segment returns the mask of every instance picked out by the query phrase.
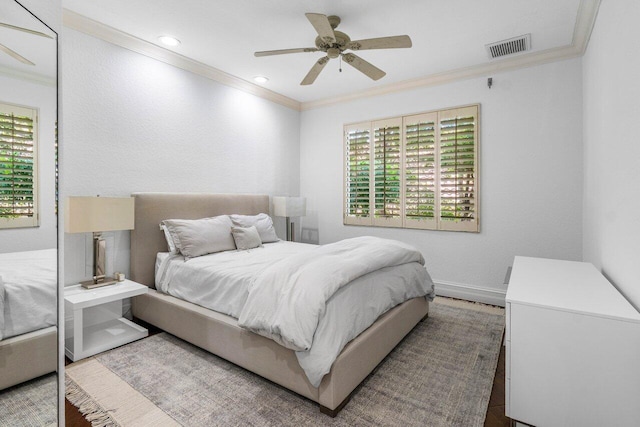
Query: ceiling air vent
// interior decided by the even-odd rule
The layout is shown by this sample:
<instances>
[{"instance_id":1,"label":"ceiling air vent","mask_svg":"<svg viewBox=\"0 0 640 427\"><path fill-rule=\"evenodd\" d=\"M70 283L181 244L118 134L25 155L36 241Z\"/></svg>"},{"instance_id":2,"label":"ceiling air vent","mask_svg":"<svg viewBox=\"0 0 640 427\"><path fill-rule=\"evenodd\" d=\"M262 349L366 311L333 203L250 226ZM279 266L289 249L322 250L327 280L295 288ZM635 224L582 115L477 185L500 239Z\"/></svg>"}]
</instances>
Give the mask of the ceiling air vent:
<instances>
[{"instance_id":1,"label":"ceiling air vent","mask_svg":"<svg viewBox=\"0 0 640 427\"><path fill-rule=\"evenodd\" d=\"M531 33L501 41L485 45L490 59L493 59L521 52L527 51L531 49Z\"/></svg>"}]
</instances>

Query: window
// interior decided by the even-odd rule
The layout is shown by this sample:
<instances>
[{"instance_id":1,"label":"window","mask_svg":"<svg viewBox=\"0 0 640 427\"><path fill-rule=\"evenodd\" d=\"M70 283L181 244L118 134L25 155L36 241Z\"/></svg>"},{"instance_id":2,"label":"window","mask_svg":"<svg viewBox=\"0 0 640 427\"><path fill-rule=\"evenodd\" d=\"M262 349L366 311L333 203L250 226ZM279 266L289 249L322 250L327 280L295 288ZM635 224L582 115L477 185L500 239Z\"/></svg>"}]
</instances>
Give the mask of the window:
<instances>
[{"instance_id":1,"label":"window","mask_svg":"<svg viewBox=\"0 0 640 427\"><path fill-rule=\"evenodd\" d=\"M464 107L344 126L345 149L344 224L479 232L478 209L478 105Z\"/></svg>"},{"instance_id":2,"label":"window","mask_svg":"<svg viewBox=\"0 0 640 427\"><path fill-rule=\"evenodd\" d=\"M350 125L345 127L346 151L346 165L345 169L346 185L346 197L345 204L349 219L351 224L360 224L364 225L370 223L370 166L371 160L370 137L370 123Z\"/></svg>"},{"instance_id":3,"label":"window","mask_svg":"<svg viewBox=\"0 0 640 427\"><path fill-rule=\"evenodd\" d=\"M33 227L38 226L37 201L37 111L33 109L0 103L0 228Z\"/></svg>"}]
</instances>

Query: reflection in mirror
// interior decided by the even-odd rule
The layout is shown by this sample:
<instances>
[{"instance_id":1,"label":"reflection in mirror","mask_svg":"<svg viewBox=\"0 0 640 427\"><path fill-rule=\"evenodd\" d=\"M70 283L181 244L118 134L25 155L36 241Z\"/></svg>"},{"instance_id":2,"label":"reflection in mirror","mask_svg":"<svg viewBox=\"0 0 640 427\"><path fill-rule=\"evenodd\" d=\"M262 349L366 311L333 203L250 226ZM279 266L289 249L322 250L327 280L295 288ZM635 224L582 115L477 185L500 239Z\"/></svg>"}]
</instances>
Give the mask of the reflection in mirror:
<instances>
[{"instance_id":1,"label":"reflection in mirror","mask_svg":"<svg viewBox=\"0 0 640 427\"><path fill-rule=\"evenodd\" d=\"M0 0L0 425L56 425L57 417L57 277L56 145L57 97L57 35L15 0Z\"/></svg>"}]
</instances>

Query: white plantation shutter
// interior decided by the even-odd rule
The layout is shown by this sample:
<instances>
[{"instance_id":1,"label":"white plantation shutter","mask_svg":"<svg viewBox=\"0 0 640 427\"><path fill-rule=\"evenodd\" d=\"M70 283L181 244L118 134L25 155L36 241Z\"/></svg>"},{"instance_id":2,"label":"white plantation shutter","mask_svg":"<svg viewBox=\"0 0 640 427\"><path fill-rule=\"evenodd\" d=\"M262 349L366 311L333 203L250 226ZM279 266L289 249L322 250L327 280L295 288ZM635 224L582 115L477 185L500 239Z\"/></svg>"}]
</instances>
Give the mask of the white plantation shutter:
<instances>
[{"instance_id":1,"label":"white plantation shutter","mask_svg":"<svg viewBox=\"0 0 640 427\"><path fill-rule=\"evenodd\" d=\"M439 140L440 222L440 229L458 231L478 231L477 211L477 176L476 172L477 158L477 106L442 111L439 114L439 126L440 136Z\"/></svg>"},{"instance_id":2,"label":"white plantation shutter","mask_svg":"<svg viewBox=\"0 0 640 427\"><path fill-rule=\"evenodd\" d=\"M38 225L37 204L37 110L6 104L0 104L0 228L31 227Z\"/></svg>"},{"instance_id":3,"label":"white plantation shutter","mask_svg":"<svg viewBox=\"0 0 640 427\"><path fill-rule=\"evenodd\" d=\"M345 224L364 225L475 232L479 232L478 167L478 125L479 105L438 111L345 126L345 151L346 155L345 184Z\"/></svg>"},{"instance_id":4,"label":"white plantation shutter","mask_svg":"<svg viewBox=\"0 0 640 427\"><path fill-rule=\"evenodd\" d=\"M373 149L374 157L374 214L373 225L402 227L401 209L402 205L402 187L401 176L402 172L401 127L402 122L401 118L373 122L374 145Z\"/></svg>"},{"instance_id":5,"label":"white plantation shutter","mask_svg":"<svg viewBox=\"0 0 640 427\"><path fill-rule=\"evenodd\" d=\"M436 160L436 133L437 113L430 113L405 117L403 121L405 140L405 178L404 182L405 188L405 228L418 228L437 229L436 217L437 193L436 185L437 181Z\"/></svg>"},{"instance_id":6,"label":"white plantation shutter","mask_svg":"<svg viewBox=\"0 0 640 427\"><path fill-rule=\"evenodd\" d=\"M344 134L345 142L345 175L344 223L358 225L371 224L371 193L370 189L371 175L371 135L370 122L346 126Z\"/></svg>"}]
</instances>

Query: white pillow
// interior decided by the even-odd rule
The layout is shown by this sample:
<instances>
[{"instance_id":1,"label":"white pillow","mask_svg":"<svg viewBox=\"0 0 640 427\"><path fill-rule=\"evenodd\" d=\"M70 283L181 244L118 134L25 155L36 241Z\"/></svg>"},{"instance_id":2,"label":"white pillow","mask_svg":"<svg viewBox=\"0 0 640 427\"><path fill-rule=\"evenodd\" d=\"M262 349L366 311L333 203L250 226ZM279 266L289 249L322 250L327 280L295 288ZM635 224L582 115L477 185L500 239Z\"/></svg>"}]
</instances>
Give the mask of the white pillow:
<instances>
[{"instance_id":1,"label":"white pillow","mask_svg":"<svg viewBox=\"0 0 640 427\"><path fill-rule=\"evenodd\" d=\"M175 254L179 252L178 251L168 229L164 224L160 224L160 228L163 232L168 246L169 251L171 254Z\"/></svg>"},{"instance_id":2,"label":"white pillow","mask_svg":"<svg viewBox=\"0 0 640 427\"><path fill-rule=\"evenodd\" d=\"M257 215L240 215L236 214L230 215L231 220L234 226L247 228L245 227L255 226L260 236L262 243L276 242L279 241L274 228L272 218L268 215L264 213L261 213Z\"/></svg>"},{"instance_id":3,"label":"white pillow","mask_svg":"<svg viewBox=\"0 0 640 427\"><path fill-rule=\"evenodd\" d=\"M245 250L260 247L262 247L262 242L256 226L244 227L237 227L233 226L231 230L237 249L241 250Z\"/></svg>"},{"instance_id":4,"label":"white pillow","mask_svg":"<svg viewBox=\"0 0 640 427\"><path fill-rule=\"evenodd\" d=\"M227 215L221 215L216 217L193 220L183 220L177 219L165 220L160 223L167 228L177 251L187 258L191 258L211 253L219 252L236 249L234 241L231 233L232 222Z\"/></svg>"}]
</instances>

